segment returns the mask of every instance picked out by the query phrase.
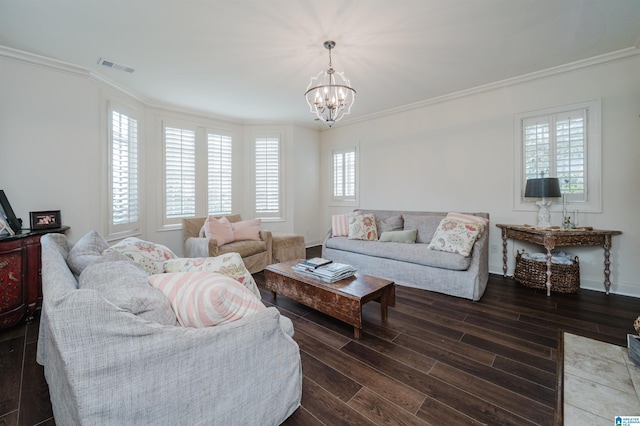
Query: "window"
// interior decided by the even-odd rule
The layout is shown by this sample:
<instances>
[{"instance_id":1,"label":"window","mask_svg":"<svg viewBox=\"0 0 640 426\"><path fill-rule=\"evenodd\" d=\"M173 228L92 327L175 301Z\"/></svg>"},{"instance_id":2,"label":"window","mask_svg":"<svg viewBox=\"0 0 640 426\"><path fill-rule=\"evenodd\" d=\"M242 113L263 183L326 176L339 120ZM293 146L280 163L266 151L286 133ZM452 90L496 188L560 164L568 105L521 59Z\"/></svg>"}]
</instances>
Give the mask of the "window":
<instances>
[{"instance_id":1,"label":"window","mask_svg":"<svg viewBox=\"0 0 640 426\"><path fill-rule=\"evenodd\" d=\"M256 136L254 139L254 178L255 200L255 216L262 218L281 218L282 214L281 210L282 204L282 185L280 168L281 166L281 159L280 135L270 135L268 136Z\"/></svg>"},{"instance_id":2,"label":"window","mask_svg":"<svg viewBox=\"0 0 640 426\"><path fill-rule=\"evenodd\" d=\"M140 207L138 129L138 120L133 117L131 113L121 108L113 108L109 104L108 113L109 153L109 218L107 235L115 238L126 235L131 235L139 232L140 222Z\"/></svg>"},{"instance_id":3,"label":"window","mask_svg":"<svg viewBox=\"0 0 640 426\"><path fill-rule=\"evenodd\" d=\"M357 201L356 192L356 148L345 149L333 151L332 156L332 200L340 202L353 202Z\"/></svg>"},{"instance_id":4,"label":"window","mask_svg":"<svg viewBox=\"0 0 640 426\"><path fill-rule=\"evenodd\" d=\"M525 202L523 195L527 179L539 178L543 172L545 177L557 177L566 202L583 211L600 211L600 168L598 163L600 156L600 106L598 101L584 103L530 113L516 115L516 126L518 146L516 164L519 165L518 194L516 200L516 204Z\"/></svg>"},{"instance_id":5,"label":"window","mask_svg":"<svg viewBox=\"0 0 640 426\"><path fill-rule=\"evenodd\" d=\"M182 217L195 216L196 210L196 134L195 130L177 128L165 126L164 131L165 165L165 223L179 223Z\"/></svg>"},{"instance_id":6,"label":"window","mask_svg":"<svg viewBox=\"0 0 640 426\"><path fill-rule=\"evenodd\" d=\"M227 214L232 213L232 136L208 133L207 137L208 161L208 214Z\"/></svg>"}]
</instances>

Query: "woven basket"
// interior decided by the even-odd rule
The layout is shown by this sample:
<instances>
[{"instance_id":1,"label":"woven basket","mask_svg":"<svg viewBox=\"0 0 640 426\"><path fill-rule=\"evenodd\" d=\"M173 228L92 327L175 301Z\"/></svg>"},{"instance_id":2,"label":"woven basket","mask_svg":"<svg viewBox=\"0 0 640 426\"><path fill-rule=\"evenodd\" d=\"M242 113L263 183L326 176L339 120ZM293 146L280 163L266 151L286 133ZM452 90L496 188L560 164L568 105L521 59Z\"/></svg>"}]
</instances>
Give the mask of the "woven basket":
<instances>
[{"instance_id":1,"label":"woven basket","mask_svg":"<svg viewBox=\"0 0 640 426\"><path fill-rule=\"evenodd\" d=\"M547 272L547 263L522 257L522 252L517 252L514 279L519 283L527 287L546 290ZM574 264L568 265L552 263L551 268L551 291L562 293L576 293L580 286L579 260L576 255Z\"/></svg>"}]
</instances>

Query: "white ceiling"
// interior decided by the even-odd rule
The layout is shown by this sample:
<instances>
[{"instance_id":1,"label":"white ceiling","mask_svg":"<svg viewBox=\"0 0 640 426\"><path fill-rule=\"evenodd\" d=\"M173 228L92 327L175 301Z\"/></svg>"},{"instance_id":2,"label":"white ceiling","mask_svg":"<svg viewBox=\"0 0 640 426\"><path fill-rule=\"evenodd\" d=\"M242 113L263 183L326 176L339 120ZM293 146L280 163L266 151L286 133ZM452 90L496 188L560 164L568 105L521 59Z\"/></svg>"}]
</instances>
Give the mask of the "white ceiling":
<instances>
[{"instance_id":1,"label":"white ceiling","mask_svg":"<svg viewBox=\"0 0 640 426\"><path fill-rule=\"evenodd\" d=\"M167 104L228 118L249 121L291 121L314 124L303 95L310 78L328 65L328 52L322 45L326 39L336 40L332 63L337 71L344 71L359 94L348 118L356 118L608 53L640 47L640 0L224 0L0 0L0 44L84 67L134 93L152 104ZM101 57L136 69L132 75L96 64Z\"/></svg>"}]
</instances>

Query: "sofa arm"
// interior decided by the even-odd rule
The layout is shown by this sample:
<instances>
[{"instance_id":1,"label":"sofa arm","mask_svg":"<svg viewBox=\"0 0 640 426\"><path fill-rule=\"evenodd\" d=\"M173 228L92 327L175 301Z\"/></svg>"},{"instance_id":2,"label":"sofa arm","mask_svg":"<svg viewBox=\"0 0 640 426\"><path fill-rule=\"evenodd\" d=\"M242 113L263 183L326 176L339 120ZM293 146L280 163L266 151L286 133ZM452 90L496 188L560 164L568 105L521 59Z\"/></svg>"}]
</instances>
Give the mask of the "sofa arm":
<instances>
[{"instance_id":1,"label":"sofa arm","mask_svg":"<svg viewBox=\"0 0 640 426\"><path fill-rule=\"evenodd\" d=\"M184 257L191 258L214 257L219 255L217 240L208 238L204 238L188 237L184 242Z\"/></svg>"}]
</instances>

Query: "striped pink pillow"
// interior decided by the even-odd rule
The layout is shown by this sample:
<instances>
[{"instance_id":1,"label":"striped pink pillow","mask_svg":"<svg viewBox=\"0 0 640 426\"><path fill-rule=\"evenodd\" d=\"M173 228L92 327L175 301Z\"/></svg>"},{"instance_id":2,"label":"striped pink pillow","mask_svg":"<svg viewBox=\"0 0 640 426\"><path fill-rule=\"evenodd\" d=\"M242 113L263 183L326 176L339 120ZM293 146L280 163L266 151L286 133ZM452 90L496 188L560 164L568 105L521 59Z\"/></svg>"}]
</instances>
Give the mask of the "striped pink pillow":
<instances>
[{"instance_id":1,"label":"striped pink pillow","mask_svg":"<svg viewBox=\"0 0 640 426\"><path fill-rule=\"evenodd\" d=\"M233 279L221 274L208 272L177 272L175 273L156 274L149 277L149 283L160 290L169 300L176 314L178 321L182 326L199 328L218 325L238 320L244 317L266 309L260 300L244 286Z\"/></svg>"},{"instance_id":2,"label":"striped pink pillow","mask_svg":"<svg viewBox=\"0 0 640 426\"><path fill-rule=\"evenodd\" d=\"M348 236L349 226L348 227L349 219L349 214L344 214L340 215L332 215L332 237L341 236Z\"/></svg>"}]
</instances>

